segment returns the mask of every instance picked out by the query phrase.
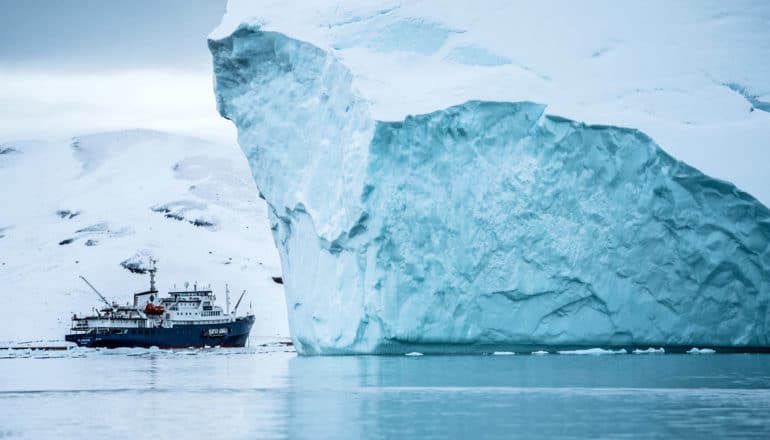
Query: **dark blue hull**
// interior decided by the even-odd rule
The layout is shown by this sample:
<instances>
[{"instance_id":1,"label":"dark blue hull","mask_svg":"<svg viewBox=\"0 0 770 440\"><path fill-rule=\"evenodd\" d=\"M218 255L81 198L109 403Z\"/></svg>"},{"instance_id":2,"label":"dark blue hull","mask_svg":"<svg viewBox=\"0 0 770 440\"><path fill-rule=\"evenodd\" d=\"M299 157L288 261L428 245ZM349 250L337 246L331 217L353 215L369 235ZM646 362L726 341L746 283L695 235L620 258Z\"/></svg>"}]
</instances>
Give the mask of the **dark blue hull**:
<instances>
[{"instance_id":1,"label":"dark blue hull","mask_svg":"<svg viewBox=\"0 0 770 440\"><path fill-rule=\"evenodd\" d=\"M65 340L83 347L102 347L107 348L130 347L142 347L147 348L155 346L161 348L182 348L212 346L235 347L244 347L255 319L254 316L246 316L229 323L177 325L171 328L102 329L94 330L88 333L75 333L66 335Z\"/></svg>"}]
</instances>

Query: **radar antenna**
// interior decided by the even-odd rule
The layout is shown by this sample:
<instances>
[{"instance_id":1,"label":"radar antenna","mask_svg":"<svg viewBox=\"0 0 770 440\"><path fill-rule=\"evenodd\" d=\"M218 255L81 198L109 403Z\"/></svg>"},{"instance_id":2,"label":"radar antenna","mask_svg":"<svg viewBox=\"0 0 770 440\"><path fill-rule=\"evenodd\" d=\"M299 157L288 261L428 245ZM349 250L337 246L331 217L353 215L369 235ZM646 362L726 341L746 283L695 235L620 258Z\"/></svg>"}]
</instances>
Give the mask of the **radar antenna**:
<instances>
[{"instance_id":1,"label":"radar antenna","mask_svg":"<svg viewBox=\"0 0 770 440\"><path fill-rule=\"evenodd\" d=\"M107 307L111 308L113 307L101 293L84 277L81 274L80 278L94 291L107 306Z\"/></svg>"}]
</instances>

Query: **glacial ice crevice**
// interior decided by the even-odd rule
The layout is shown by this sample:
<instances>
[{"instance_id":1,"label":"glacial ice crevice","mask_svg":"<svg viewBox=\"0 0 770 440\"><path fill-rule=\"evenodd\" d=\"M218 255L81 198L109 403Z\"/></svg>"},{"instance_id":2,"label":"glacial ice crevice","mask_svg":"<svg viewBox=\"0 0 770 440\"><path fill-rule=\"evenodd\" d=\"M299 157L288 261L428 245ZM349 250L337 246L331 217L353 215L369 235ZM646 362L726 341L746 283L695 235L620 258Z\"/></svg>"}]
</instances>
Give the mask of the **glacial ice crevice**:
<instances>
[{"instance_id":1,"label":"glacial ice crevice","mask_svg":"<svg viewBox=\"0 0 770 440\"><path fill-rule=\"evenodd\" d=\"M208 42L213 55L218 111L236 124L240 143L259 189L268 203L275 242L281 258L291 333L300 354L366 353L453 346L549 346L572 347L623 346L770 346L770 210L729 183L708 177L668 155L648 137L637 130L607 126L590 126L544 113L545 107L537 103L473 101L399 121L374 121L367 102L354 88L350 70L332 55L308 43L243 24L231 36Z\"/></svg>"}]
</instances>

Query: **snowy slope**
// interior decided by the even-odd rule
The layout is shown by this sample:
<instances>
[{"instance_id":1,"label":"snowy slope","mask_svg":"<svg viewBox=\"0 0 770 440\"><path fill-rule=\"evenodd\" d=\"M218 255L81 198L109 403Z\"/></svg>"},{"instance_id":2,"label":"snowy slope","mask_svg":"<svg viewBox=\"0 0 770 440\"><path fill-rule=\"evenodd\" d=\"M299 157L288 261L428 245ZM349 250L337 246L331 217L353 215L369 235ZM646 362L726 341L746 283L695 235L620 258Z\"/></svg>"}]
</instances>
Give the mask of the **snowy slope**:
<instances>
[{"instance_id":1,"label":"snowy slope","mask_svg":"<svg viewBox=\"0 0 770 440\"><path fill-rule=\"evenodd\" d=\"M227 13L212 38L227 36L242 22L253 23L328 51L352 72L353 87L369 105L373 120L402 120L407 114L423 114L471 100L532 101L547 105L547 113L588 123L633 127L645 132L676 157L716 177L728 180L770 205L770 178L763 167L755 165L764 160L770 134L770 3L761 1L678 1L616 2L596 0L581 2L579 6L567 1L530 2L487 0L473 2L430 0L409 1L357 1L313 0L300 2L229 0Z\"/></svg>"},{"instance_id":2,"label":"snowy slope","mask_svg":"<svg viewBox=\"0 0 770 440\"><path fill-rule=\"evenodd\" d=\"M151 255L159 260L158 286L163 290L186 282L211 285L223 306L225 282L236 297L244 288L248 292L239 311L246 311L252 302L257 319L252 335L287 335L283 289L270 278L281 274L263 201L259 199L245 160L235 146L217 145L198 139L151 131L135 130L82 136L56 142L4 142L0 148L0 249L0 310L4 310L0 331L0 341L61 339L73 312L83 313L100 301L76 276L84 275L111 300L129 302L132 292L147 288L147 275L131 273L120 262L140 260Z\"/></svg>"}]
</instances>

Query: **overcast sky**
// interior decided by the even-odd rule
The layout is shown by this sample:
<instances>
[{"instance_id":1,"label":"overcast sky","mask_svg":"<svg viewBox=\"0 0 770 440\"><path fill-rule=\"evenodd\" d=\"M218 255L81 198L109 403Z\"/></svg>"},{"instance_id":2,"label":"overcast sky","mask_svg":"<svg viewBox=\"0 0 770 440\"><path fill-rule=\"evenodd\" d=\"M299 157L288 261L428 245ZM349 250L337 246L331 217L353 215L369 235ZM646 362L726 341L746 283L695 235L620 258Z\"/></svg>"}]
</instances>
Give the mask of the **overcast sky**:
<instances>
[{"instance_id":1,"label":"overcast sky","mask_svg":"<svg viewBox=\"0 0 770 440\"><path fill-rule=\"evenodd\" d=\"M219 22L225 10L226 0L0 0L0 57L3 67L65 69L75 71L99 71L137 68L180 69L208 71L210 64L205 37Z\"/></svg>"},{"instance_id":2,"label":"overcast sky","mask_svg":"<svg viewBox=\"0 0 770 440\"><path fill-rule=\"evenodd\" d=\"M233 131L229 123L217 115L212 88L211 62L205 38L219 22L225 10L226 0L0 0L0 85L0 141L33 138L67 137L91 132L138 127L161 129L232 141Z\"/></svg>"}]
</instances>

